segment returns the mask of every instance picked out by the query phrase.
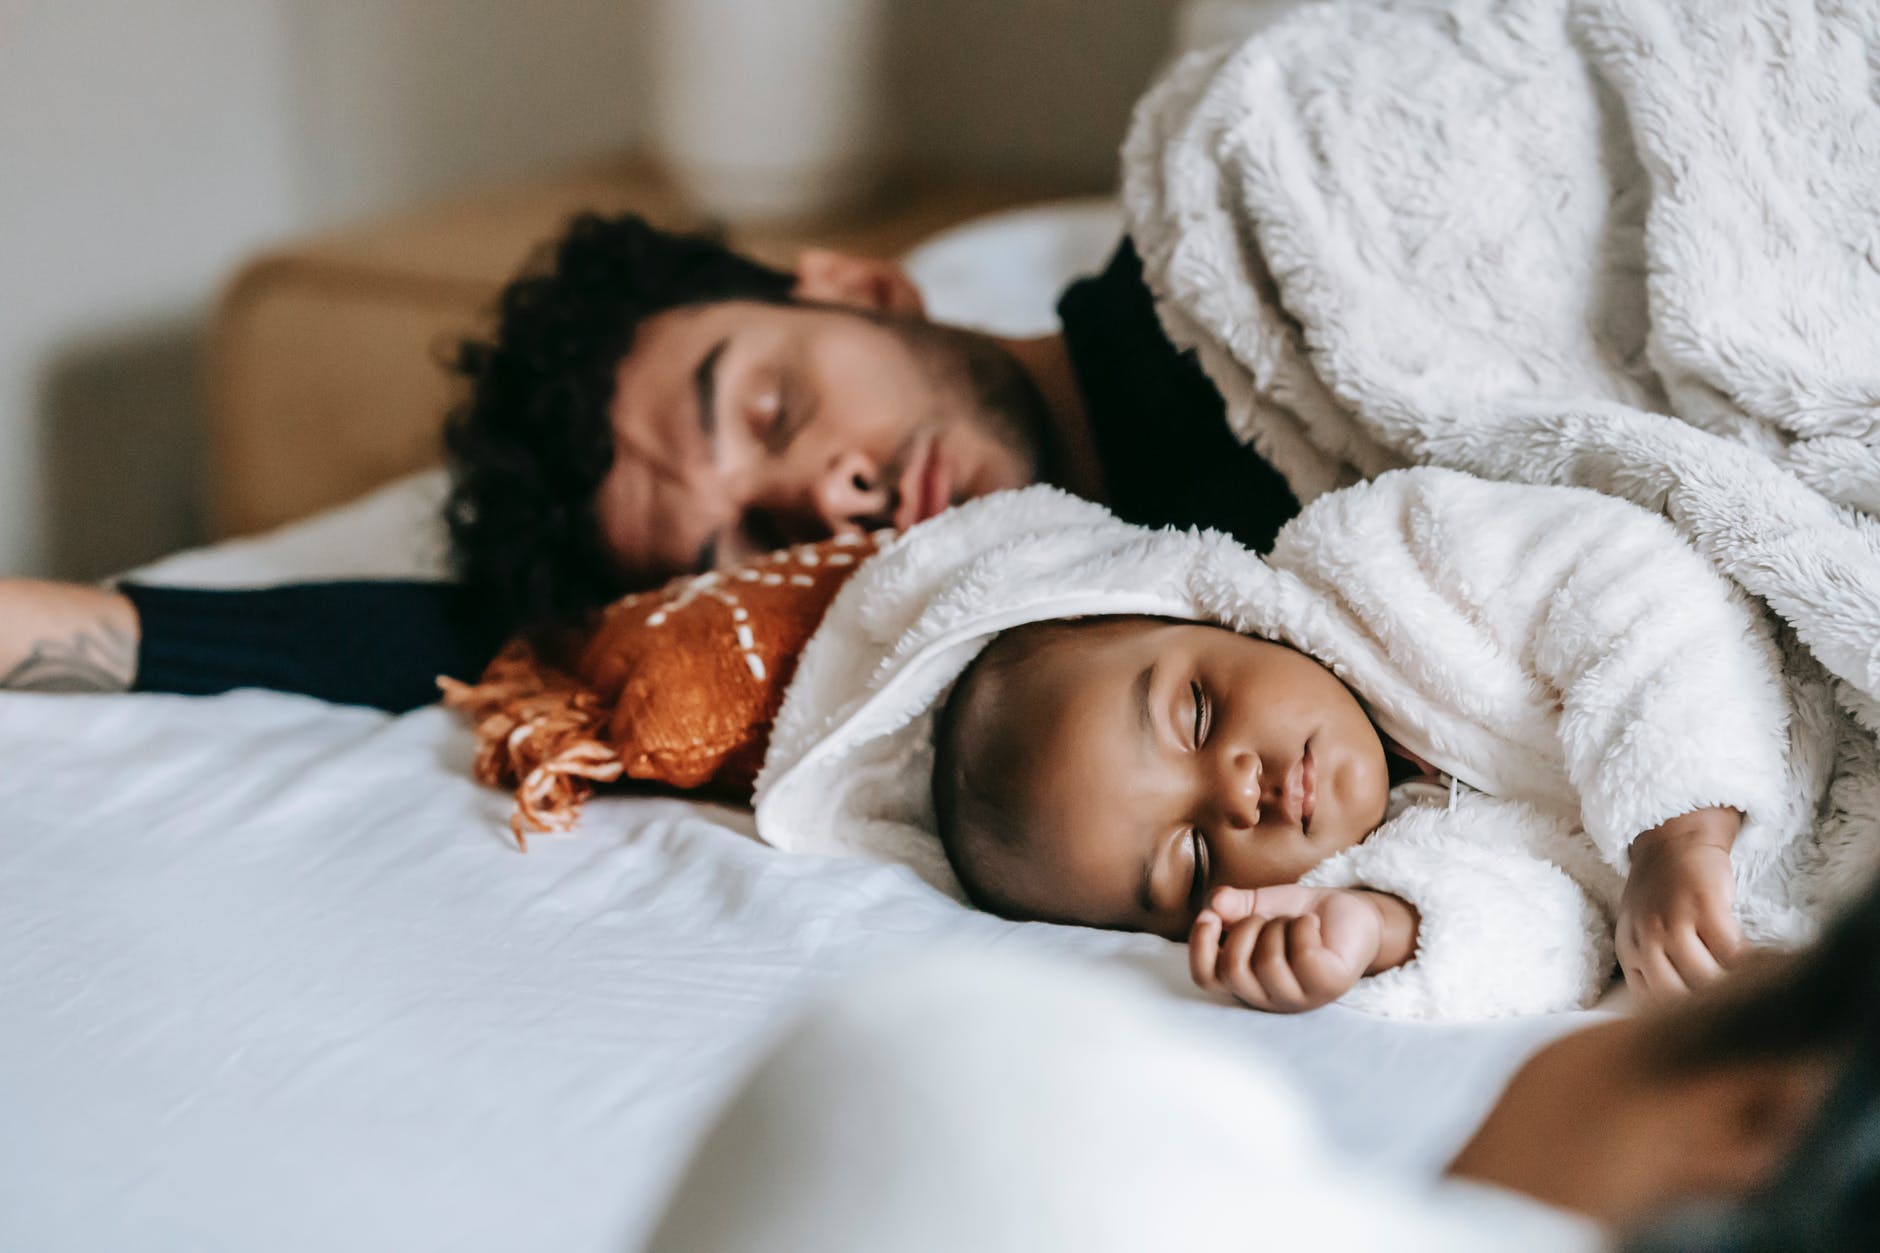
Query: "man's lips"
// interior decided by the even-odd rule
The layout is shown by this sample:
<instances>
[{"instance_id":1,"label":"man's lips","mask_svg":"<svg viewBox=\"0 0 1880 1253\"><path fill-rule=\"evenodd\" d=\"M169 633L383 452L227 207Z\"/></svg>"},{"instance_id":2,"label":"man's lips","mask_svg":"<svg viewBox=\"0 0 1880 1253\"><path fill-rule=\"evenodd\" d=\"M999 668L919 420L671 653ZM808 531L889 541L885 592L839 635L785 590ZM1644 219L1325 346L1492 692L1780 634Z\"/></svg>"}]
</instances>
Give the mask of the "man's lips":
<instances>
[{"instance_id":1,"label":"man's lips","mask_svg":"<svg viewBox=\"0 0 1880 1253\"><path fill-rule=\"evenodd\" d=\"M944 511L949 504L950 474L937 437L929 437L909 460L897 486L897 502L894 519L895 529L903 531Z\"/></svg>"}]
</instances>

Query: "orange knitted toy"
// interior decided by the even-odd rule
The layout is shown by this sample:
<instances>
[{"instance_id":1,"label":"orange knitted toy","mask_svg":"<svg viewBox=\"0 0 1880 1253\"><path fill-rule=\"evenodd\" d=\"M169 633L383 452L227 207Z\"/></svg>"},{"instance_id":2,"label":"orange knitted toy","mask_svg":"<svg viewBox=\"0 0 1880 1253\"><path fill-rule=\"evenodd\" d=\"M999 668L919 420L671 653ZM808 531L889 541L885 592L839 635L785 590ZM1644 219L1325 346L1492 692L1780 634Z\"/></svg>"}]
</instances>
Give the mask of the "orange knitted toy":
<instances>
[{"instance_id":1,"label":"orange knitted toy","mask_svg":"<svg viewBox=\"0 0 1880 1253\"><path fill-rule=\"evenodd\" d=\"M682 577L655 591L627 596L609 605L589 632L568 645L571 668L552 666L523 638L509 643L474 685L440 678L445 704L472 719L479 744L475 774L483 783L514 788L518 802L510 826L524 849L528 831L568 830L597 784L628 778L748 800L797 657L843 582L889 532L876 536L844 536L767 555L739 569Z\"/></svg>"}]
</instances>

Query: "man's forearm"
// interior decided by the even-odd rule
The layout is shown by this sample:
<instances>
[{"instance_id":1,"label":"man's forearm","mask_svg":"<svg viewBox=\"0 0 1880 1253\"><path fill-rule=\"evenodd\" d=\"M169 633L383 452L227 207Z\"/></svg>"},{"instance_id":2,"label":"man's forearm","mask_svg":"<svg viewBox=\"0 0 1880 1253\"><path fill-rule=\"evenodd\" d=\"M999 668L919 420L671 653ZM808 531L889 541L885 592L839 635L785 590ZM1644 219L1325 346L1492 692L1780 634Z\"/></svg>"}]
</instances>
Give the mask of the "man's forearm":
<instances>
[{"instance_id":1,"label":"man's forearm","mask_svg":"<svg viewBox=\"0 0 1880 1253\"><path fill-rule=\"evenodd\" d=\"M129 600L119 593L94 586L0 578L0 690L72 693L126 691L135 679L139 637L139 619Z\"/></svg>"}]
</instances>

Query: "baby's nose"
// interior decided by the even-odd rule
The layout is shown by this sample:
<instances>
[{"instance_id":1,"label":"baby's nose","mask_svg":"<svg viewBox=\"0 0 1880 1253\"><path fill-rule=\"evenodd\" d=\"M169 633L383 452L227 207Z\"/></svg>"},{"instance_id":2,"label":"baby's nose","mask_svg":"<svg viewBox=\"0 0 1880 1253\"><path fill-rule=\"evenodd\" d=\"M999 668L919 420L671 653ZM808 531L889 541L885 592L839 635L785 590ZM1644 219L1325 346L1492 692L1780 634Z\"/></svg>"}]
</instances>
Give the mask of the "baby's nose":
<instances>
[{"instance_id":1,"label":"baby's nose","mask_svg":"<svg viewBox=\"0 0 1880 1253\"><path fill-rule=\"evenodd\" d=\"M1247 749L1231 749L1226 754L1226 765L1221 787L1223 818L1232 827L1251 828L1258 825L1262 800L1262 765L1257 754Z\"/></svg>"}]
</instances>

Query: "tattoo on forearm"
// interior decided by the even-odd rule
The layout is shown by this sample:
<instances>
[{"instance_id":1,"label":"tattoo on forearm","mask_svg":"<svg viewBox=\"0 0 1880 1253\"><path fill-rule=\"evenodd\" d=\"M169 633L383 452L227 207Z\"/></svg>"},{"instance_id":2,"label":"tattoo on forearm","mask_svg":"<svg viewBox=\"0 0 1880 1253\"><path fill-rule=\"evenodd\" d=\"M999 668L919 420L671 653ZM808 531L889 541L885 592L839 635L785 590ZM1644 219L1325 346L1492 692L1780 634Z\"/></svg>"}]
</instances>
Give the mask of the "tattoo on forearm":
<instances>
[{"instance_id":1,"label":"tattoo on forearm","mask_svg":"<svg viewBox=\"0 0 1880 1253\"><path fill-rule=\"evenodd\" d=\"M67 639L42 639L34 642L24 659L0 674L0 689L48 693L88 693L121 692L128 690L135 671L136 637L108 623L100 623L92 630L82 630Z\"/></svg>"}]
</instances>

